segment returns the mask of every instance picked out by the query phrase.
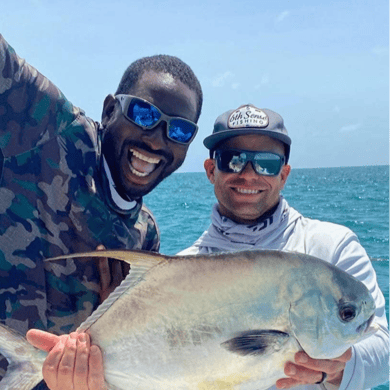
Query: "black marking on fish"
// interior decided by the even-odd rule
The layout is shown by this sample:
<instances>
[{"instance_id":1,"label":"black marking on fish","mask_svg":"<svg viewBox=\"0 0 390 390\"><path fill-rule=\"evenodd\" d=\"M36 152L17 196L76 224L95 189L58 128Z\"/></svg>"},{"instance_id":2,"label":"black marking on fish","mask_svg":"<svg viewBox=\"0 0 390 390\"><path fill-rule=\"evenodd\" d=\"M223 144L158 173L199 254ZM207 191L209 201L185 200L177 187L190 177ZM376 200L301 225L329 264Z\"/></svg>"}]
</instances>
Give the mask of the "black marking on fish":
<instances>
[{"instance_id":1,"label":"black marking on fish","mask_svg":"<svg viewBox=\"0 0 390 390\"><path fill-rule=\"evenodd\" d=\"M289 338L289 334L278 330L249 330L241 333L237 336L221 344L222 347L234 353L245 356L248 355L264 355L279 350L284 343L286 343Z\"/></svg>"}]
</instances>

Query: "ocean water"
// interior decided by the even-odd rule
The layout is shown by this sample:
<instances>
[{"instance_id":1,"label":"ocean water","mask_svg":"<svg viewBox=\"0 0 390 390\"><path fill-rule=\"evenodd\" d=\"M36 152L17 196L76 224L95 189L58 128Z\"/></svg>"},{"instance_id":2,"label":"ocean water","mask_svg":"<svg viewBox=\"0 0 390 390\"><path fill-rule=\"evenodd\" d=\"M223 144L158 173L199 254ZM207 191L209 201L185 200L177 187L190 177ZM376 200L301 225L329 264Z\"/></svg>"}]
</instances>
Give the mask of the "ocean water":
<instances>
[{"instance_id":1,"label":"ocean water","mask_svg":"<svg viewBox=\"0 0 390 390\"><path fill-rule=\"evenodd\" d=\"M369 166L367 167L353 167L306 169L293 169L283 192L290 205L307 217L333 222L346 226L355 232L371 259L377 275L379 285L386 298L386 310L389 315L389 166ZM155 215L161 234L161 253L172 255L189 246L206 230L210 223L211 206L216 202L212 186L208 181L206 175L202 173L177 173L170 176L145 198L145 203ZM375 388L375 390L389 389L389 383Z\"/></svg>"}]
</instances>

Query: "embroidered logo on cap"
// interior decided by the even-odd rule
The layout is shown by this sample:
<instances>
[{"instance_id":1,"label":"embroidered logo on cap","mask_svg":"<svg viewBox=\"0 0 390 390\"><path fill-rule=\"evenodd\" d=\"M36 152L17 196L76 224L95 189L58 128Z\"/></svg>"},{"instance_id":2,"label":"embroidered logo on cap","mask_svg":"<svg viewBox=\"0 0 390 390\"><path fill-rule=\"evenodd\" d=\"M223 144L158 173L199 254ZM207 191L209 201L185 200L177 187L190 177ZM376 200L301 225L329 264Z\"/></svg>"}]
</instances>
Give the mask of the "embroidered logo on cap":
<instances>
[{"instance_id":1,"label":"embroidered logo on cap","mask_svg":"<svg viewBox=\"0 0 390 390\"><path fill-rule=\"evenodd\" d=\"M233 129L247 127L258 127L260 128L267 127L269 122L268 117L266 113L259 109L249 105L246 105L239 108L230 115L228 121L228 127Z\"/></svg>"}]
</instances>

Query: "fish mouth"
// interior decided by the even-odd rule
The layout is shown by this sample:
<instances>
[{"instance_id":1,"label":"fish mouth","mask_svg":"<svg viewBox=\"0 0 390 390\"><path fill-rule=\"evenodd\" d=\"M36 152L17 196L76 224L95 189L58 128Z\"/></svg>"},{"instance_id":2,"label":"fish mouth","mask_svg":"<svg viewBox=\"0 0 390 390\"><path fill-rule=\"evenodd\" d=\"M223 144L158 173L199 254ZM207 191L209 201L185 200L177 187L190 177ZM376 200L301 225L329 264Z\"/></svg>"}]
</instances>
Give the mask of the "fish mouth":
<instances>
[{"instance_id":1,"label":"fish mouth","mask_svg":"<svg viewBox=\"0 0 390 390\"><path fill-rule=\"evenodd\" d=\"M372 314L370 318L358 327L356 330L359 333L361 333L367 336L369 336L376 332L378 329L379 331L379 326L377 323L373 323L374 317L375 319L375 314Z\"/></svg>"},{"instance_id":2,"label":"fish mouth","mask_svg":"<svg viewBox=\"0 0 390 390\"><path fill-rule=\"evenodd\" d=\"M160 165L162 158L150 155L150 154L135 148L129 148L128 153L128 162L129 168L132 174L138 177L143 178L148 176L157 169Z\"/></svg>"}]
</instances>

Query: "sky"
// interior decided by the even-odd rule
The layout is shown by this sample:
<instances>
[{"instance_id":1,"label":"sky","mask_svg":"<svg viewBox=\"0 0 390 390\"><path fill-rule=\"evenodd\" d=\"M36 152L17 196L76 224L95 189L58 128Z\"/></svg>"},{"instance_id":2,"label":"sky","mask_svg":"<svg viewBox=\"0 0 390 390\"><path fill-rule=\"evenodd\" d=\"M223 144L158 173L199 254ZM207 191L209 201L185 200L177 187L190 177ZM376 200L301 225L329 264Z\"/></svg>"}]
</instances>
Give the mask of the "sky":
<instances>
[{"instance_id":1,"label":"sky","mask_svg":"<svg viewBox=\"0 0 390 390\"><path fill-rule=\"evenodd\" d=\"M80 107L94 120L100 120L104 98L115 91L123 72L130 63L141 57L157 54L167 54L179 57L192 68L202 85L204 100L198 134L188 151L187 157L179 172L201 172L208 153L202 140L211 133L215 119L224 112L248 103L278 112L283 118L292 141L290 165L294 168L382 165L389 164L389 6L387 0L358 0L314 2L310 0L276 0L272 1L252 0L192 0L144 0L140 1L122 0L21 0L1 2L0 32L19 54L57 85L73 104Z\"/></svg>"}]
</instances>

